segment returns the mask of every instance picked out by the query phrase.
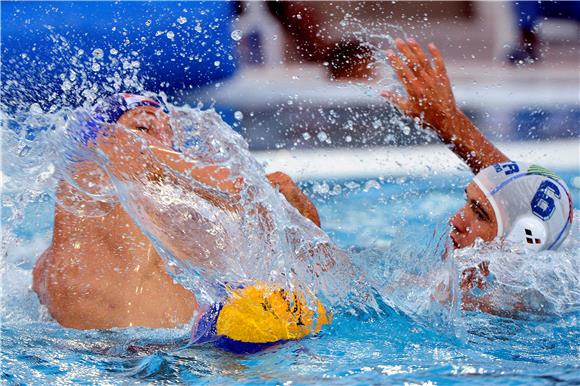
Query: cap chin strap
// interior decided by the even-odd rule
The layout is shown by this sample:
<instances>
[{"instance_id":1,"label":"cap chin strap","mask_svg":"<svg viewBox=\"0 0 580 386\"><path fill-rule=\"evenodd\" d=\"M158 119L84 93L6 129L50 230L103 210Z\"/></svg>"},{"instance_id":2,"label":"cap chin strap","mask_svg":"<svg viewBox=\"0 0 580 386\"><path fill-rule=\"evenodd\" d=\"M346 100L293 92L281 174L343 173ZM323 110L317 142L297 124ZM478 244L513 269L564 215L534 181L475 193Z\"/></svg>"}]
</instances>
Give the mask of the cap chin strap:
<instances>
[{"instance_id":1,"label":"cap chin strap","mask_svg":"<svg viewBox=\"0 0 580 386\"><path fill-rule=\"evenodd\" d=\"M502 217L496 202L494 198L489 191L479 179L476 175L473 180L483 193L490 203L494 212L496 218L497 226L497 232L496 237L500 238L504 236L503 221Z\"/></svg>"}]
</instances>

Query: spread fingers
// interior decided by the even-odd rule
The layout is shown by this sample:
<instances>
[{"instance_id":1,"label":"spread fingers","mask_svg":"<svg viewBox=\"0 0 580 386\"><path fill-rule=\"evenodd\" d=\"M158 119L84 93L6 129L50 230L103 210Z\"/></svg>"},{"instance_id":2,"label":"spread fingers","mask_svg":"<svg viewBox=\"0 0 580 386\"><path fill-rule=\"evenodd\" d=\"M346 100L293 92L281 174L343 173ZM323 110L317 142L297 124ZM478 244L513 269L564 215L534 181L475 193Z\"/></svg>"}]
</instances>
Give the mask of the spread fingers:
<instances>
[{"instance_id":1,"label":"spread fingers","mask_svg":"<svg viewBox=\"0 0 580 386\"><path fill-rule=\"evenodd\" d=\"M414 39L408 39L408 45L411 49L417 59L417 62L421 69L427 73L427 74L432 75L433 73L433 69L429 60L426 56L418 42Z\"/></svg>"},{"instance_id":2,"label":"spread fingers","mask_svg":"<svg viewBox=\"0 0 580 386\"><path fill-rule=\"evenodd\" d=\"M433 57L435 70L437 75L441 77L449 84L449 81L445 65L444 60L440 52L434 44L430 43L428 46L430 52Z\"/></svg>"},{"instance_id":3,"label":"spread fingers","mask_svg":"<svg viewBox=\"0 0 580 386\"><path fill-rule=\"evenodd\" d=\"M405 63L414 74L418 75L421 69L421 65L418 59L410 46L406 42L399 38L398 37L395 41L397 47L405 59Z\"/></svg>"},{"instance_id":4,"label":"spread fingers","mask_svg":"<svg viewBox=\"0 0 580 386\"><path fill-rule=\"evenodd\" d=\"M401 82L406 86L411 84L415 80L415 76L407 66L406 66L395 52L389 49L386 53L388 59L391 65Z\"/></svg>"}]
</instances>

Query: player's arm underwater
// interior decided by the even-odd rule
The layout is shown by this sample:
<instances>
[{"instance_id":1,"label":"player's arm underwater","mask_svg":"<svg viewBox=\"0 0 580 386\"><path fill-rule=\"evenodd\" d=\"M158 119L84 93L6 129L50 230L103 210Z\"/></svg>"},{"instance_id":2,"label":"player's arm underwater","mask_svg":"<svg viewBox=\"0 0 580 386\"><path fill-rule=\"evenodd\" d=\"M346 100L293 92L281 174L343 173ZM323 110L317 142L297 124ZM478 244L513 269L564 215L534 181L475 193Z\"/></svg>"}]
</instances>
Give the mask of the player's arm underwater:
<instances>
[{"instance_id":1,"label":"player's arm underwater","mask_svg":"<svg viewBox=\"0 0 580 386\"><path fill-rule=\"evenodd\" d=\"M413 39L403 40L397 39L396 44L401 56L391 50L387 51L387 57L397 76L404 86L408 94L406 99L390 91L384 91L380 94L399 107L406 115L421 119L426 125L430 126L443 142L450 145L453 152L464 160L476 175L481 170L495 163L510 161L507 157L491 143L458 107L454 97L442 55L432 42L428 47L433 59L428 59L418 43Z\"/></svg>"}]
</instances>

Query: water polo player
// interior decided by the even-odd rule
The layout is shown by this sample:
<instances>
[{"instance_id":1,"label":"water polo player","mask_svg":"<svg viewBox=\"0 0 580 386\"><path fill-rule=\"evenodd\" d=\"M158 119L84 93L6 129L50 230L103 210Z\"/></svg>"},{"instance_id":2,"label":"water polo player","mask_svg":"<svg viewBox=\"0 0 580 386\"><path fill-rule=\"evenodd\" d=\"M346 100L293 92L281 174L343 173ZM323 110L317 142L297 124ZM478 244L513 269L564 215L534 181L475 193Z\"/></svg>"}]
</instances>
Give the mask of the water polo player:
<instances>
[{"instance_id":1,"label":"water polo player","mask_svg":"<svg viewBox=\"0 0 580 386\"><path fill-rule=\"evenodd\" d=\"M492 144L457 106L442 56L433 43L428 46L433 60L428 59L418 43L412 39L405 41L397 39L396 44L401 56L391 50L387 51L387 58L407 92L407 98L385 90L382 95L401 109L406 115L420 119L437 133L443 142L450 145L453 152L465 161L476 176L466 189L466 204L449 220L452 227L450 237L455 248L471 247L478 238L486 242L494 241L516 243L536 251L557 249L569 234L573 218L573 206L570 193L564 181L552 172L540 166L512 161ZM477 267L464 272L462 283L464 294L474 286L483 284L476 280L478 271L485 276L489 276L488 265L484 262ZM467 304L485 310L487 304ZM464 302L469 301L470 297L465 295Z\"/></svg>"},{"instance_id":2,"label":"water polo player","mask_svg":"<svg viewBox=\"0 0 580 386\"><path fill-rule=\"evenodd\" d=\"M190 322L198 305L192 293L173 281L167 272L165 264L150 240L117 200L92 200L99 193L90 188L107 186L111 177L121 179L145 179L172 181L171 171L191 174L192 178L208 186L218 188L222 194L218 197L207 194L201 198L211 202L236 198L243 180L230 178L228 169L215 166L196 167L173 149L173 132L166 107L155 99L129 94L118 94L107 98L90 112L73 116L78 122L75 134L81 150L105 153L110 175L106 175L89 162L78 162L70 179L61 179L57 192L58 204L55 209L53 238L50 246L37 261L33 274L33 288L54 319L66 327L86 329L138 326L157 328L169 328ZM224 334L248 339L254 342L261 339L262 343L299 338L316 329L311 312L304 306L301 292L285 293L278 288L257 285L231 291L220 305L220 312L205 315L205 327L210 319L214 320L215 337ZM279 172L267 176L270 182L305 216L319 225L317 210L287 175ZM278 332L265 338L248 337L248 332L234 328L243 324L237 317L250 324L253 313L243 307L249 306L253 310L257 305L262 311L261 318L272 323ZM240 303L239 296L249 295L255 303ZM142 150L145 142L153 156ZM206 328L203 333L206 341L210 330ZM104 132L100 126L113 128Z\"/></svg>"}]
</instances>

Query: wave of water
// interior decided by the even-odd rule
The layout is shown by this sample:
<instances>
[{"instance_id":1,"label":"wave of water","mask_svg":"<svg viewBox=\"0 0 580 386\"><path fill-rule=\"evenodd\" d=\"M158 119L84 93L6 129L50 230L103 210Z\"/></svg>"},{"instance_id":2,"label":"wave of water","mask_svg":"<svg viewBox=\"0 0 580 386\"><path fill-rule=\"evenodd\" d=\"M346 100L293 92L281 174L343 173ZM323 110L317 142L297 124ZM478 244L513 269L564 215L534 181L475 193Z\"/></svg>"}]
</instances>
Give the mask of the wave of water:
<instances>
[{"instance_id":1,"label":"wave of water","mask_svg":"<svg viewBox=\"0 0 580 386\"><path fill-rule=\"evenodd\" d=\"M207 194L223 198L225 193L206 185L185 174L180 174L163 166L165 174L175 177L171 182L152 182L144 175L125 180L118 176L102 152L80 148L76 139L82 124L69 117L43 115L52 124L26 145L27 151L14 152L22 142L17 131L5 129L5 151L7 168L3 171L8 194L4 205L15 213L8 217L7 231L19 215L18 208L37 201L39 196L48 195L54 197L54 187L59 179L72 183L81 202L58 203L67 210L89 216L101 216L103 204L119 202L152 241L179 283L195 292L199 299L210 303L216 301L221 283L246 284L257 281L273 282L281 285L302 288L307 293L315 293L330 304L344 301L352 290L355 278L348 256L336 247L326 234L299 214L267 181L264 170L250 154L244 140L224 123L214 111L184 107L173 110L172 125L190 136L184 140L197 139L197 146L186 149L183 159L194 160L199 167L215 165L229 169L232 181L243 176L244 183L235 210L224 208L207 199ZM85 180L78 180L79 168L91 176ZM143 160L156 158L153 154L142 154ZM24 185L33 176L34 185Z\"/></svg>"}]
</instances>

